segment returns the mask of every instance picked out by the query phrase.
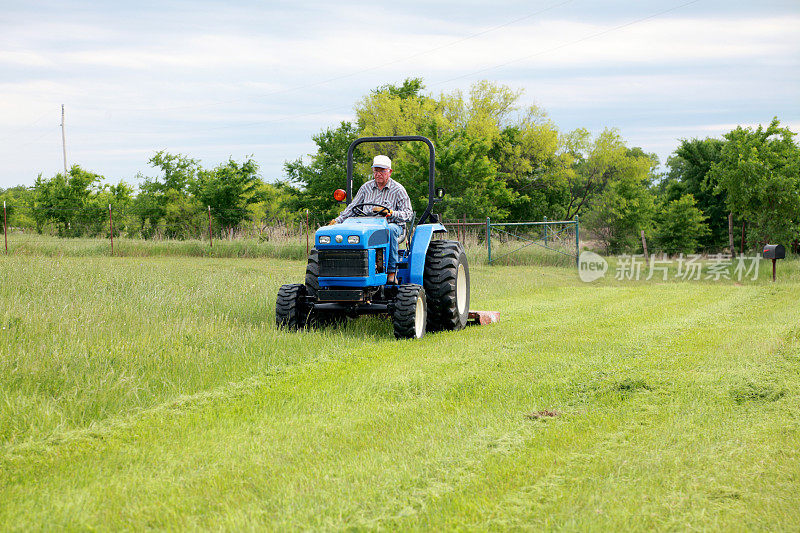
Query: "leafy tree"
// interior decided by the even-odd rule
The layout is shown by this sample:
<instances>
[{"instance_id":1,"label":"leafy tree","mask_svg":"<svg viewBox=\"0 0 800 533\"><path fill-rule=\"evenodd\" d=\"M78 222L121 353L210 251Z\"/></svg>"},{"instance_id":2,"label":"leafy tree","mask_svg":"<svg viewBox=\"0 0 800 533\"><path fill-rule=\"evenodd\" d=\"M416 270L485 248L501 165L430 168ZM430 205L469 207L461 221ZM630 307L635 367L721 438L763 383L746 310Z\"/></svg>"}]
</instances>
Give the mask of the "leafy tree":
<instances>
[{"instance_id":1,"label":"leafy tree","mask_svg":"<svg viewBox=\"0 0 800 533\"><path fill-rule=\"evenodd\" d=\"M697 206L707 219L709 231L699 237L698 246L705 249L720 249L728 245L728 212L725 191L717 188L709 176L709 172L714 164L718 162L724 142L718 139L707 138L703 139L682 140L674 155L668 159L669 172L659 185L659 195L669 202L679 199L688 194L695 198Z\"/></svg>"},{"instance_id":2,"label":"leafy tree","mask_svg":"<svg viewBox=\"0 0 800 533\"><path fill-rule=\"evenodd\" d=\"M607 253L615 253L638 248L640 230L650 231L655 209L653 196L641 174L626 172L609 182L597 199L587 216L587 223L603 244Z\"/></svg>"},{"instance_id":3,"label":"leafy tree","mask_svg":"<svg viewBox=\"0 0 800 533\"><path fill-rule=\"evenodd\" d=\"M449 191L443 204L445 218L454 218L468 212L473 218L490 216L501 220L509 214L502 206L510 204L513 199L513 192L507 188L504 181L496 178L496 166L488 156L491 146L487 140L471 136L464 130L448 133L439 133L431 126L427 133L437 149L437 184ZM409 193L416 215L421 215L428 201L428 169L429 151L426 145L419 143L404 145L396 165L397 179L403 183Z\"/></svg>"},{"instance_id":4,"label":"leafy tree","mask_svg":"<svg viewBox=\"0 0 800 533\"><path fill-rule=\"evenodd\" d=\"M793 138L797 135L781 125L776 116L766 128L760 126L755 129L739 127L724 135L726 141L720 152L719 161L712 165L708 178L710 183L716 184L714 192L725 192L727 209L750 223L749 240L751 244L770 242L789 242L795 238L800 230L800 149Z\"/></svg>"},{"instance_id":5,"label":"leafy tree","mask_svg":"<svg viewBox=\"0 0 800 533\"><path fill-rule=\"evenodd\" d=\"M329 128L313 137L317 150L316 154L310 155L311 160L309 164L305 164L301 157L294 161L285 163L284 168L289 182L283 185L292 191L287 206L292 211L297 212L309 208L313 214L329 219L335 217L342 208L333 198L333 192L337 189L346 187L346 176L347 154L349 145L360 136L357 128L353 123L343 121L337 128ZM353 196L364 180L369 163L360 150L354 156L362 172L354 171Z\"/></svg>"},{"instance_id":6,"label":"leafy tree","mask_svg":"<svg viewBox=\"0 0 800 533\"><path fill-rule=\"evenodd\" d=\"M251 219L265 223L276 220L291 220L297 217L298 213L290 211L290 206L296 204L296 190L282 183L275 184L267 183L260 181L257 185L257 194L261 201L249 204L248 207ZM318 223L324 219L315 213L312 216ZM327 222L328 218L323 220Z\"/></svg>"},{"instance_id":7,"label":"leafy tree","mask_svg":"<svg viewBox=\"0 0 800 533\"><path fill-rule=\"evenodd\" d=\"M414 98L421 98L421 92L424 88L423 78L407 78L401 86L386 84L372 91L373 96L374 95L385 93L391 96L403 99Z\"/></svg>"},{"instance_id":8,"label":"leafy tree","mask_svg":"<svg viewBox=\"0 0 800 533\"><path fill-rule=\"evenodd\" d=\"M704 236L710 233L709 225L706 223L707 217L697 206L697 202L692 194L686 194L678 199L667 201L661 205L657 215L656 244L665 252L669 254L684 253L694 253L698 248Z\"/></svg>"},{"instance_id":9,"label":"leafy tree","mask_svg":"<svg viewBox=\"0 0 800 533\"><path fill-rule=\"evenodd\" d=\"M654 154L646 154L639 148L627 149L617 129L606 129L592 142L588 130L579 129L570 133L565 140L567 150L574 156L573 171L566 174L569 191L569 201L566 207L566 218L570 219L592 205L593 199L601 194L609 183L622 176L635 175L639 181L650 181L654 170L659 162Z\"/></svg>"},{"instance_id":10,"label":"leafy tree","mask_svg":"<svg viewBox=\"0 0 800 533\"><path fill-rule=\"evenodd\" d=\"M263 201L265 196L261 187L261 181L257 174L258 170L258 165L251 157L239 164L232 159L211 170L200 169L197 174L197 178L192 184L190 189L202 205L210 206L215 219L226 229L234 228L249 216L249 206Z\"/></svg>"},{"instance_id":11,"label":"leafy tree","mask_svg":"<svg viewBox=\"0 0 800 533\"><path fill-rule=\"evenodd\" d=\"M540 109L533 107L521 110L517 104L522 92L485 81L474 83L466 95L459 91L432 97L409 91L405 98L400 98L398 90L377 91L366 97L355 109L364 135L425 135L434 140L437 152L437 180L448 190L444 205L446 217L467 215L474 217L492 216L503 220L513 213L518 218L556 213L566 194L565 170L573 160L559 151L560 141L557 129ZM418 210L427 196L427 149L423 146L404 145L375 147L370 154L380 151L394 158L398 177L414 196L412 202Z\"/></svg>"},{"instance_id":12,"label":"leafy tree","mask_svg":"<svg viewBox=\"0 0 800 533\"><path fill-rule=\"evenodd\" d=\"M640 230L649 231L655 210L654 196L650 188L657 159L654 155L645 153L639 148L627 148L616 130L606 130L593 142L585 155L581 155L577 160L574 178L570 178L571 196L567 209L567 217L580 213L582 209L588 209L586 220L588 226L605 246L607 252L619 252L638 247ZM587 137L581 132L576 139L585 146Z\"/></svg>"},{"instance_id":13,"label":"leafy tree","mask_svg":"<svg viewBox=\"0 0 800 533\"><path fill-rule=\"evenodd\" d=\"M109 229L107 225L108 205L112 206L114 222L114 232L115 236L127 231L135 223L135 219L129 211L133 201L133 187L121 180L117 185L101 185L95 194L91 196L86 209L92 213L91 218L94 226L92 234L105 233Z\"/></svg>"},{"instance_id":14,"label":"leafy tree","mask_svg":"<svg viewBox=\"0 0 800 533\"><path fill-rule=\"evenodd\" d=\"M517 124L504 128L495 142L490 153L490 158L497 163L497 176L505 180L507 188L515 193L512 202L507 206L510 220L540 220L544 217L561 218L565 216L564 206L568 200L567 178L571 173L572 156L563 150L563 145L557 129L545 115L532 107L528 116Z\"/></svg>"},{"instance_id":15,"label":"leafy tree","mask_svg":"<svg viewBox=\"0 0 800 533\"><path fill-rule=\"evenodd\" d=\"M355 129L359 136L380 136L419 135L425 125L442 112L437 109L438 104L433 98L420 94L424 86L420 78L406 79L402 86L384 85L373 91L362 99L356 106L357 125ZM395 160L401 147L391 143L372 143L359 146L365 160L369 160L375 155L381 153Z\"/></svg>"},{"instance_id":16,"label":"leafy tree","mask_svg":"<svg viewBox=\"0 0 800 533\"><path fill-rule=\"evenodd\" d=\"M6 212L7 222L9 227L16 227L31 228L35 227L35 222L32 212L29 208L34 206L34 191L24 186L16 186L4 190L0 189L0 202L6 202Z\"/></svg>"},{"instance_id":17,"label":"leafy tree","mask_svg":"<svg viewBox=\"0 0 800 533\"><path fill-rule=\"evenodd\" d=\"M100 183L102 176L84 170L78 165L73 165L66 176L62 172L49 179L43 178L41 174L37 177L34 187L35 216L38 232L42 231L44 224L49 223L56 224L59 235L66 236L80 236L86 229L85 224L97 223L99 219L97 212L90 203L91 198L100 188Z\"/></svg>"},{"instance_id":18,"label":"leafy tree","mask_svg":"<svg viewBox=\"0 0 800 533\"><path fill-rule=\"evenodd\" d=\"M147 177L141 185L134 205L140 224L140 231L145 238L153 236L162 226L166 237L186 236L193 233L203 209L202 204L190 195L190 187L195 183L197 174L201 168L199 162L182 155L174 155L160 150L149 161L150 165L160 169L163 173L162 177L153 178ZM193 218L198 220L192 222Z\"/></svg>"}]
</instances>

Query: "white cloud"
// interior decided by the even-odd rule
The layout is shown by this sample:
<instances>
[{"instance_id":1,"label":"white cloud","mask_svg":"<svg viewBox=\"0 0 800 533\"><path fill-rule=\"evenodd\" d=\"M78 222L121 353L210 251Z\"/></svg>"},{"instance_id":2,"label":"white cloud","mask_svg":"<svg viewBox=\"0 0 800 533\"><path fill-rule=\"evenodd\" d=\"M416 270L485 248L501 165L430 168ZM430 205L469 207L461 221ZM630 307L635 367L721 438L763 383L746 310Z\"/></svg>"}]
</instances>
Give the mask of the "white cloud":
<instances>
[{"instance_id":1,"label":"white cloud","mask_svg":"<svg viewBox=\"0 0 800 533\"><path fill-rule=\"evenodd\" d=\"M374 86L421 75L433 92L467 87L472 79L508 80L508 84L526 89L526 98L563 117L569 111L580 120L620 127L647 150L665 147L697 130L756 116L800 119L798 105L800 48L798 12L780 18L767 9L744 16L726 8L726 16L664 16L614 30L640 14L589 19L577 4L525 19L517 3L500 3L489 8L478 4L448 8L412 3L410 7L377 3L365 5L263 6L256 10L242 4L205 12L189 4L166 4L162 10L130 9L122 16L105 7L75 17L66 10L36 19L24 15L4 25L0 55L0 137L10 140L1 149L0 186L19 182L19 169L60 168L60 103L66 103L68 148L109 168L106 174L133 174L146 165L146 156L160 146L171 145L194 157L212 148L259 151L263 166L276 172L283 160L297 157L296 145L311 146L310 137L320 129L351 118L352 105ZM518 21L470 38L499 24L494 12L502 9ZM558 125L566 130L577 124Z\"/></svg>"}]
</instances>

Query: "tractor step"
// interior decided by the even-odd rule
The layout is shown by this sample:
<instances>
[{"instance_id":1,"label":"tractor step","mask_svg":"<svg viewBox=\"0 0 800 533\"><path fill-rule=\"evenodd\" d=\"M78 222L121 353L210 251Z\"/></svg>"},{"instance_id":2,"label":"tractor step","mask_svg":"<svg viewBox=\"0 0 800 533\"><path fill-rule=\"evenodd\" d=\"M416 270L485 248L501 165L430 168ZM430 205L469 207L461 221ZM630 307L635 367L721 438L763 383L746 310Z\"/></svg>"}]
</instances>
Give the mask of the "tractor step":
<instances>
[{"instance_id":1,"label":"tractor step","mask_svg":"<svg viewBox=\"0 0 800 533\"><path fill-rule=\"evenodd\" d=\"M323 302L335 302L339 301L354 302L359 302L364 300L364 291L361 289L320 289L318 292L318 301Z\"/></svg>"},{"instance_id":2,"label":"tractor step","mask_svg":"<svg viewBox=\"0 0 800 533\"><path fill-rule=\"evenodd\" d=\"M477 311L469 310L467 325L487 325L492 323L499 322L500 314L498 311Z\"/></svg>"}]
</instances>

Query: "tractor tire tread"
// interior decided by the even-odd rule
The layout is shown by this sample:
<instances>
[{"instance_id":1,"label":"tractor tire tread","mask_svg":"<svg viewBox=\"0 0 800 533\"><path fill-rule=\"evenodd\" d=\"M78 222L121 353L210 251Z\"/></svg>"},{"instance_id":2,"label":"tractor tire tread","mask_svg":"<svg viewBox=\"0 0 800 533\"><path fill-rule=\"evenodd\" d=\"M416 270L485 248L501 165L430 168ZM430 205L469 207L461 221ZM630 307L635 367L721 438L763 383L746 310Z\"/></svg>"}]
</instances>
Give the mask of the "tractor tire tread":
<instances>
[{"instance_id":1,"label":"tractor tire tread","mask_svg":"<svg viewBox=\"0 0 800 533\"><path fill-rule=\"evenodd\" d=\"M305 279L306 291L309 296L316 298L317 292L319 288L319 284L318 280L320 269L318 251L314 248L312 248L309 253Z\"/></svg>"},{"instance_id":2,"label":"tractor tire tread","mask_svg":"<svg viewBox=\"0 0 800 533\"><path fill-rule=\"evenodd\" d=\"M425 299L425 292L422 286L414 284L405 284L398 287L397 294L393 307L392 316L395 337L399 339L404 338L414 338L416 335L416 305L420 292Z\"/></svg>"},{"instance_id":3,"label":"tractor tire tread","mask_svg":"<svg viewBox=\"0 0 800 533\"><path fill-rule=\"evenodd\" d=\"M463 263L466 270L467 282L467 305L469 301L469 273L462 244L456 241L437 240L430 243L427 251L424 272L424 286L428 299L428 331L459 330L466 325L468 306L464 314L460 314L458 310L457 291L457 277L459 265Z\"/></svg>"},{"instance_id":4,"label":"tractor tire tread","mask_svg":"<svg viewBox=\"0 0 800 533\"><path fill-rule=\"evenodd\" d=\"M276 326L283 329L292 330L302 329L305 325L304 299L305 293L305 284L287 284L281 286L278 292L276 302Z\"/></svg>"}]
</instances>

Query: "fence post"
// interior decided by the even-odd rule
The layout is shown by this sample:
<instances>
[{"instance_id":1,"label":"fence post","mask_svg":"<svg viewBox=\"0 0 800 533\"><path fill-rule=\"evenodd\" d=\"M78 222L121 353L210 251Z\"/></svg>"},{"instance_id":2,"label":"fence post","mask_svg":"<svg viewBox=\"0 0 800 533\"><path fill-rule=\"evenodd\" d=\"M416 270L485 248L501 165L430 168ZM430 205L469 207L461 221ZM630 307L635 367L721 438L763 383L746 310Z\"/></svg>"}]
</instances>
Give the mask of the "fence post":
<instances>
[{"instance_id":1,"label":"fence post","mask_svg":"<svg viewBox=\"0 0 800 533\"><path fill-rule=\"evenodd\" d=\"M548 238L548 231L547 218L548 217L544 216L544 223L545 221L544 228L544 244L545 248L547 246Z\"/></svg>"},{"instance_id":2,"label":"fence post","mask_svg":"<svg viewBox=\"0 0 800 533\"><path fill-rule=\"evenodd\" d=\"M310 251L310 246L309 235L310 231L309 226L309 211L310 210L306 209L306 227L307 255L309 255Z\"/></svg>"},{"instance_id":3,"label":"fence post","mask_svg":"<svg viewBox=\"0 0 800 533\"><path fill-rule=\"evenodd\" d=\"M5 247L5 251L6 255L8 253L7 240L7 220L6 205L6 201L4 201L3 204L3 211L4 233Z\"/></svg>"},{"instance_id":4,"label":"fence post","mask_svg":"<svg viewBox=\"0 0 800 533\"><path fill-rule=\"evenodd\" d=\"M209 235L210 247L213 247L212 229L211 208L209 204L208 209L208 219L209 223L208 227Z\"/></svg>"},{"instance_id":5,"label":"fence post","mask_svg":"<svg viewBox=\"0 0 800 533\"><path fill-rule=\"evenodd\" d=\"M744 256L745 252L745 226L746 222L744 221L742 222L741 243L741 255Z\"/></svg>"},{"instance_id":6,"label":"fence post","mask_svg":"<svg viewBox=\"0 0 800 533\"><path fill-rule=\"evenodd\" d=\"M575 222L576 244L576 267L579 267L579 257L580 253L579 238L579 219L578 215L575 215Z\"/></svg>"},{"instance_id":7,"label":"fence post","mask_svg":"<svg viewBox=\"0 0 800 533\"><path fill-rule=\"evenodd\" d=\"M729 241L729 245L731 257L735 256L733 226L732 211L728 215L728 225Z\"/></svg>"},{"instance_id":8,"label":"fence post","mask_svg":"<svg viewBox=\"0 0 800 533\"><path fill-rule=\"evenodd\" d=\"M112 210L111 205L111 204L108 205L109 219L110 230L111 248L111 254L113 257L114 253L113 232Z\"/></svg>"},{"instance_id":9,"label":"fence post","mask_svg":"<svg viewBox=\"0 0 800 533\"><path fill-rule=\"evenodd\" d=\"M643 252L645 259L647 265L649 266L649 258L646 239L644 230L641 230L641 239L643 248Z\"/></svg>"},{"instance_id":10,"label":"fence post","mask_svg":"<svg viewBox=\"0 0 800 533\"><path fill-rule=\"evenodd\" d=\"M486 221L487 241L487 243L488 263L491 264L491 230L490 217L487 217Z\"/></svg>"}]
</instances>

